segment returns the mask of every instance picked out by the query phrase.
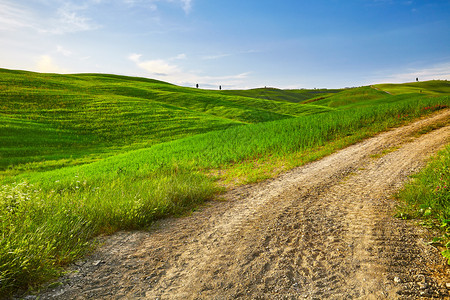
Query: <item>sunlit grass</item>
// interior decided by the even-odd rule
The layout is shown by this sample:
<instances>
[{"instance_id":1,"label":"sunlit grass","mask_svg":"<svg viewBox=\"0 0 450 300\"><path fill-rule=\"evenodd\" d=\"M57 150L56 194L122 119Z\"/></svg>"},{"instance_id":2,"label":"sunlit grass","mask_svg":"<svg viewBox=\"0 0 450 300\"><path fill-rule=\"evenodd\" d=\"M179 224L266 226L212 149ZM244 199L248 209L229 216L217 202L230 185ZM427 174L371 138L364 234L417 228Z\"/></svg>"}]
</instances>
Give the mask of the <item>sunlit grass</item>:
<instances>
[{"instance_id":1,"label":"sunlit grass","mask_svg":"<svg viewBox=\"0 0 450 300\"><path fill-rule=\"evenodd\" d=\"M43 190L38 185L25 182L2 185L0 191L0 237L0 292L12 291L21 287L34 287L58 274L62 266L86 253L94 245L90 241L93 237L101 233L110 233L120 229L134 229L149 225L158 217L180 213L206 200L217 190L209 178L196 172L174 168L169 171L150 174L146 177L123 177L110 181L98 181L94 185L74 176L71 185L63 187L56 185L57 189Z\"/></svg>"},{"instance_id":2,"label":"sunlit grass","mask_svg":"<svg viewBox=\"0 0 450 300\"><path fill-rule=\"evenodd\" d=\"M109 233L121 229L142 228L161 217L182 212L210 198L217 191L213 179L202 174L214 168L224 170L222 180L228 181L235 179L242 183L255 181L270 177L279 172L319 158L347 145L386 129L404 123L404 118L397 117L403 113L412 118L426 112L421 106L428 107L430 103L404 103L404 105L392 107L388 105L370 109L352 110L309 116L297 119L251 125L199 135L104 159L95 163L41 173L28 173L12 178L2 186L2 219L7 221L2 223L2 249L0 269L4 291L19 286L35 285L57 274L61 266L85 253L91 245L88 240L101 233Z\"/></svg>"},{"instance_id":3,"label":"sunlit grass","mask_svg":"<svg viewBox=\"0 0 450 300\"><path fill-rule=\"evenodd\" d=\"M403 84L378 84L373 86L394 95L409 93L422 93L426 94L439 95L446 94L450 93L450 82L446 80L432 80L434 81L414 82Z\"/></svg>"},{"instance_id":4,"label":"sunlit grass","mask_svg":"<svg viewBox=\"0 0 450 300\"><path fill-rule=\"evenodd\" d=\"M0 236L0 293L36 286L60 273L61 267L91 250L93 237L118 230L144 228L159 218L184 212L209 199L218 191L218 181L239 184L261 180L329 154L336 150L390 128L450 105L449 96L427 97L422 95L392 96L368 87L343 91L316 105L312 102L307 105L247 97L225 95L218 92L181 88L158 81L110 75L50 75L11 71L8 78L16 84L0 90L0 96L5 109L0 116L4 128L0 135L3 169L0 193Z\"/></svg>"},{"instance_id":5,"label":"sunlit grass","mask_svg":"<svg viewBox=\"0 0 450 300\"><path fill-rule=\"evenodd\" d=\"M293 118L299 116L331 111L333 109L311 105L305 105L268 99L259 99L237 95L227 95L218 91L185 88L150 79L100 74L86 74L68 75L46 74L0 69L0 118L1 122L0 139L0 172L8 170L6 175L35 168L37 162L47 161L47 168L66 165L70 159L71 166L135 149L146 148L159 143L207 132L248 124Z\"/></svg>"},{"instance_id":6,"label":"sunlit grass","mask_svg":"<svg viewBox=\"0 0 450 300\"><path fill-rule=\"evenodd\" d=\"M424 226L440 229L442 235L437 237L431 242L440 245L444 249L441 254L450 261L450 144L445 149L438 153L421 172L414 176L412 182L407 185L398 195L401 204L398 209L397 216L405 219L413 218L422 220Z\"/></svg>"}]
</instances>

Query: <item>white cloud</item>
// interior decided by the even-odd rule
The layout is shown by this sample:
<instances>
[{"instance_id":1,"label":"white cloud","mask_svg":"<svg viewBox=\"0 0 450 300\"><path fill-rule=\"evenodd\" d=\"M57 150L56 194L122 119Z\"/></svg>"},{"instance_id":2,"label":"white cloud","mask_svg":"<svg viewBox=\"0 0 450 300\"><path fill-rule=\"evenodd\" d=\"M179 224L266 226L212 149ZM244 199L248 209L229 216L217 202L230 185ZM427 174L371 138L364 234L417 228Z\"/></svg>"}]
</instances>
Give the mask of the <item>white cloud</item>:
<instances>
[{"instance_id":1,"label":"white cloud","mask_svg":"<svg viewBox=\"0 0 450 300\"><path fill-rule=\"evenodd\" d=\"M222 58L230 56L232 56L232 54L219 54L215 55L211 55L203 56L202 58L205 60L213 60Z\"/></svg>"},{"instance_id":2,"label":"white cloud","mask_svg":"<svg viewBox=\"0 0 450 300\"><path fill-rule=\"evenodd\" d=\"M171 65L164 60L160 59L156 60L150 60L137 63L139 67L147 71L152 74L154 74L160 76L168 76L176 74L180 72L179 68L175 65Z\"/></svg>"},{"instance_id":3,"label":"white cloud","mask_svg":"<svg viewBox=\"0 0 450 300\"><path fill-rule=\"evenodd\" d=\"M201 87L217 87L220 85L227 88L240 86L245 80L251 72L246 72L234 75L220 76L208 76L200 75L196 72L185 71L179 66L168 62L172 59L166 60L161 59L149 60L141 60L142 55L134 53L128 56L128 59L135 63L139 68L145 70L147 74L153 78L184 86L195 86L195 84L199 83ZM183 53L175 57L179 59L186 57Z\"/></svg>"},{"instance_id":4,"label":"white cloud","mask_svg":"<svg viewBox=\"0 0 450 300\"><path fill-rule=\"evenodd\" d=\"M101 27L90 19L82 15L80 15L79 11L85 10L89 7L85 6L75 6L67 3L61 7L57 10L57 14L58 18L51 21L47 27L51 29L44 29L40 31L42 32L56 34L60 34L71 33L75 32L96 30Z\"/></svg>"},{"instance_id":5,"label":"white cloud","mask_svg":"<svg viewBox=\"0 0 450 300\"><path fill-rule=\"evenodd\" d=\"M67 56L68 57L72 55L73 54L70 50L66 49L63 47L59 45L58 46L56 51L64 56Z\"/></svg>"},{"instance_id":6,"label":"white cloud","mask_svg":"<svg viewBox=\"0 0 450 300\"><path fill-rule=\"evenodd\" d=\"M207 55L203 56L202 59L207 60L213 60L236 55L240 55L251 54L261 52L256 50L251 49L249 50L245 50L233 53L223 53L219 54Z\"/></svg>"},{"instance_id":7,"label":"white cloud","mask_svg":"<svg viewBox=\"0 0 450 300\"><path fill-rule=\"evenodd\" d=\"M147 71L148 73L159 76L168 76L179 73L181 72L178 66L169 64L167 61L160 59L153 60L141 61L141 56L143 55L137 54L131 54L129 57L130 60L136 63L137 66Z\"/></svg>"},{"instance_id":8,"label":"white cloud","mask_svg":"<svg viewBox=\"0 0 450 300\"><path fill-rule=\"evenodd\" d=\"M170 59L173 60L183 60L187 58L186 54L182 53L183 54L178 54L178 55Z\"/></svg>"},{"instance_id":9,"label":"white cloud","mask_svg":"<svg viewBox=\"0 0 450 300\"><path fill-rule=\"evenodd\" d=\"M158 10L157 2L165 2L174 3L180 5L183 10L186 14L190 13L192 9L192 0L123 0L123 3L127 5L128 6L135 6L139 5L151 10L151 11L155 11Z\"/></svg>"},{"instance_id":10,"label":"white cloud","mask_svg":"<svg viewBox=\"0 0 450 300\"><path fill-rule=\"evenodd\" d=\"M415 81L418 77L420 81L435 80L450 80L450 62L445 63L437 64L427 68L421 68L409 69L404 72L391 74L383 78L375 79L373 83L399 83Z\"/></svg>"},{"instance_id":11,"label":"white cloud","mask_svg":"<svg viewBox=\"0 0 450 300\"><path fill-rule=\"evenodd\" d=\"M129 7L133 7L139 5L151 11L156 11L158 8L155 2L159 0L123 0L123 3L127 5Z\"/></svg>"},{"instance_id":12,"label":"white cloud","mask_svg":"<svg viewBox=\"0 0 450 300\"><path fill-rule=\"evenodd\" d=\"M93 5L100 3L100 0L92 0L89 5L78 6L66 1L59 8L55 8L61 1L52 2L42 2L45 6L39 10L34 10L30 7L9 2L8 0L0 0L0 31L12 31L27 28L31 29L40 33L61 34L74 32L94 30L99 28L100 26L87 17L83 16L80 12L88 9Z\"/></svg>"},{"instance_id":13,"label":"white cloud","mask_svg":"<svg viewBox=\"0 0 450 300\"><path fill-rule=\"evenodd\" d=\"M89 19L85 17L78 15L75 11L71 10L68 8L61 8L58 10L58 14L60 17L59 21L64 25L64 30L69 31L82 31L89 30L96 26L91 24Z\"/></svg>"},{"instance_id":14,"label":"white cloud","mask_svg":"<svg viewBox=\"0 0 450 300\"><path fill-rule=\"evenodd\" d=\"M137 63L139 62L141 57L143 56L140 54L132 53L134 54L129 55L128 59L129 58L132 61Z\"/></svg>"},{"instance_id":15,"label":"white cloud","mask_svg":"<svg viewBox=\"0 0 450 300\"><path fill-rule=\"evenodd\" d=\"M181 0L181 1L183 5L183 9L187 15L188 14L189 14L192 8L192 1L190 0Z\"/></svg>"},{"instance_id":16,"label":"white cloud","mask_svg":"<svg viewBox=\"0 0 450 300\"><path fill-rule=\"evenodd\" d=\"M83 1L65 0L38 0L42 8L37 9L25 4L17 4L21 1L0 0L0 31L12 31L25 28L31 29L40 33L61 35L61 34L96 30L103 27L93 19L89 17L89 13L92 13L95 6L112 2L111 0L87 0ZM158 10L158 3L164 2L168 3L172 3L184 10L185 14L189 14L192 9L192 0L121 0L122 6L134 7L138 7L144 10L154 12ZM127 7L122 8L127 10Z\"/></svg>"},{"instance_id":17,"label":"white cloud","mask_svg":"<svg viewBox=\"0 0 450 300\"><path fill-rule=\"evenodd\" d=\"M40 56L37 62L36 67L39 72L50 73L65 73L69 72L67 70L56 65L52 58L48 55L44 55Z\"/></svg>"},{"instance_id":18,"label":"white cloud","mask_svg":"<svg viewBox=\"0 0 450 300\"><path fill-rule=\"evenodd\" d=\"M33 27L33 16L31 12L27 9L19 5L8 2L0 3L0 31L11 31L16 30L22 28L28 28Z\"/></svg>"}]
</instances>

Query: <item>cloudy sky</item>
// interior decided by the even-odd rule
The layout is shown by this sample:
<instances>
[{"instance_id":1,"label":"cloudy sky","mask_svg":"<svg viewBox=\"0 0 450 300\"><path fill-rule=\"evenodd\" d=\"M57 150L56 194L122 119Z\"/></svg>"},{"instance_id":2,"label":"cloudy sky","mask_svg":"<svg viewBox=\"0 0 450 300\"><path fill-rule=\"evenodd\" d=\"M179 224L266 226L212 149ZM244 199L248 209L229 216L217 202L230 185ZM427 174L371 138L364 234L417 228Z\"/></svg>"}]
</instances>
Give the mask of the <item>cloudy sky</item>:
<instances>
[{"instance_id":1,"label":"cloudy sky","mask_svg":"<svg viewBox=\"0 0 450 300\"><path fill-rule=\"evenodd\" d=\"M197 83L203 88L249 88L265 86L284 88L309 88L320 87L337 88L383 82L411 82L417 77L422 80L437 79L450 79L450 0L209 0L0 0L0 68L17 69L44 72L69 73L96 72L148 77L186 86L193 86Z\"/></svg>"}]
</instances>

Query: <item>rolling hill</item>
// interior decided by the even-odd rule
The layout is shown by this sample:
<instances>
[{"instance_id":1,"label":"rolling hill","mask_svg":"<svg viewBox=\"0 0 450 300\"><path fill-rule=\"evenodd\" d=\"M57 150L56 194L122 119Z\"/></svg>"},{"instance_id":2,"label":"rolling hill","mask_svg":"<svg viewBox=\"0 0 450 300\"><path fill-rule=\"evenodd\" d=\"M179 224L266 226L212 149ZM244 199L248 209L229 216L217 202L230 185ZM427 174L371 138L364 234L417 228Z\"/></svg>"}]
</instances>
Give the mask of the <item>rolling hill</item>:
<instances>
[{"instance_id":1,"label":"rolling hill","mask_svg":"<svg viewBox=\"0 0 450 300\"><path fill-rule=\"evenodd\" d=\"M0 69L0 235L0 294L36 286L60 274L61 267L79 258L92 248L92 237L119 230L145 228L156 219L185 212L208 199L220 190L216 181L240 183L253 182L274 176L281 172L320 158L346 146L390 128L404 124L416 118L450 106L447 82L428 82L400 85L381 85L339 90L280 90L271 88L240 91L213 91L182 87L151 79L104 74L47 74Z\"/></svg>"},{"instance_id":2,"label":"rolling hill","mask_svg":"<svg viewBox=\"0 0 450 300\"><path fill-rule=\"evenodd\" d=\"M4 170L12 166L27 164L26 168L34 168L32 163L47 160L46 167L40 164L41 169L89 162L112 154L145 147L164 142L198 134L247 124L274 121L330 111L332 108L306 104L303 105L280 100L280 95L284 95L285 91L272 92L273 99L263 99L251 96L260 93L256 91L247 92L245 96L231 93L179 87L168 83L150 79L103 74L82 74L70 75L46 74L0 69L0 96L1 110L0 117L2 129L0 136L0 170Z\"/></svg>"}]
</instances>

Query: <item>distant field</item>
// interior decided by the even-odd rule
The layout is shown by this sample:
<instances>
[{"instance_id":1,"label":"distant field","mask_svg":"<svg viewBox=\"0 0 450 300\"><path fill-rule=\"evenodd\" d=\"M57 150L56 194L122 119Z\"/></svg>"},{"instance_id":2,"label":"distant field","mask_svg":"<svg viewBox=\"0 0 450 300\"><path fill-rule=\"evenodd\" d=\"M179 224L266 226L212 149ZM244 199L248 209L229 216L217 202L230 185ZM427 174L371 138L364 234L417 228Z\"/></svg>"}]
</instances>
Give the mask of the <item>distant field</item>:
<instances>
[{"instance_id":1,"label":"distant field","mask_svg":"<svg viewBox=\"0 0 450 300\"><path fill-rule=\"evenodd\" d=\"M258 89L242 90L236 90L224 91L221 93L228 95L236 95L255 98L262 99L280 101L284 101L296 103L300 103L312 98L323 96L336 93L343 91L343 89L318 89L310 90L306 89L294 90L282 90L274 88L256 88Z\"/></svg>"},{"instance_id":2,"label":"distant field","mask_svg":"<svg viewBox=\"0 0 450 300\"><path fill-rule=\"evenodd\" d=\"M380 86L338 90L295 90L259 89L244 91L212 91L180 87L155 80L103 74L57 75L0 69L0 220L0 294L34 286L58 275L62 266L77 259L90 249L93 237L118 230L144 228L156 219L185 212L206 200L220 190L216 180L228 182L255 182L316 159L389 128L401 125L416 118L450 106L449 93L445 93L447 82L429 83L429 93L388 94Z\"/></svg>"},{"instance_id":3,"label":"distant field","mask_svg":"<svg viewBox=\"0 0 450 300\"><path fill-rule=\"evenodd\" d=\"M431 80L433 81L416 82L400 84L378 84L373 86L387 92L394 95L409 93L421 93L439 95L446 94L450 94L450 82L445 80L446 81L438 80Z\"/></svg>"}]
</instances>

